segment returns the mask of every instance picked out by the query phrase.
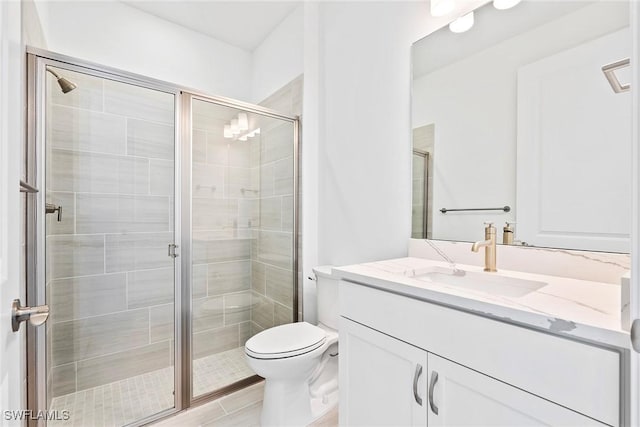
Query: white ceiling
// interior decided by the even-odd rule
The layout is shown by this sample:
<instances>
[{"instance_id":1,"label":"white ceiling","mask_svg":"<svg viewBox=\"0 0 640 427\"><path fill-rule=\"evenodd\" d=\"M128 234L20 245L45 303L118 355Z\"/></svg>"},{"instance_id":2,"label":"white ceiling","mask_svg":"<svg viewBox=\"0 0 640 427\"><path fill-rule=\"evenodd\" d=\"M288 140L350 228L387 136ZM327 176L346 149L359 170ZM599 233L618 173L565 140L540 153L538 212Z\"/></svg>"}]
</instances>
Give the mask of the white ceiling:
<instances>
[{"instance_id":1,"label":"white ceiling","mask_svg":"<svg viewBox=\"0 0 640 427\"><path fill-rule=\"evenodd\" d=\"M185 1L144 1L123 0L123 2L137 9L174 23L202 33L219 40L248 51L253 51L301 2L295 1L222 1L209 0Z\"/></svg>"}]
</instances>

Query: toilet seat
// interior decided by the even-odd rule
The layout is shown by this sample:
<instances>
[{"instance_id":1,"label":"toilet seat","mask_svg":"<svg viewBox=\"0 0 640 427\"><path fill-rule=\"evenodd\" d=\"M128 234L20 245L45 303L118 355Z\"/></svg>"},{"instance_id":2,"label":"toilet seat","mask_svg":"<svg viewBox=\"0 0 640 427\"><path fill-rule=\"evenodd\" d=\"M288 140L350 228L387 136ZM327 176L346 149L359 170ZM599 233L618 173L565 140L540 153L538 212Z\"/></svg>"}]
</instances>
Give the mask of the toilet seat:
<instances>
[{"instance_id":1,"label":"toilet seat","mask_svg":"<svg viewBox=\"0 0 640 427\"><path fill-rule=\"evenodd\" d=\"M327 338L327 334L323 329L305 322L299 322L279 326L268 329L257 334L248 340L245 345L246 354L251 357L259 359L279 359L288 358L304 354L312 351L322 346L325 342Z\"/></svg>"}]
</instances>

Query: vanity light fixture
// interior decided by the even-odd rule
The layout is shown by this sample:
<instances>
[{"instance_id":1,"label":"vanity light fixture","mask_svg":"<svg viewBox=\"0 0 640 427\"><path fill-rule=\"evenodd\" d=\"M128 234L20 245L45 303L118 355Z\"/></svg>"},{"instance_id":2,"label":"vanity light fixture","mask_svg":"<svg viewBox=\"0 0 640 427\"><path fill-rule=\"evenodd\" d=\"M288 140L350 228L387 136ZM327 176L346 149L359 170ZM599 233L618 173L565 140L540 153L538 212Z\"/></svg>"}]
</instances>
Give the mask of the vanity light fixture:
<instances>
[{"instance_id":1,"label":"vanity light fixture","mask_svg":"<svg viewBox=\"0 0 640 427\"><path fill-rule=\"evenodd\" d=\"M509 9L515 6L522 1L520 0L493 0L493 4L496 9L503 10Z\"/></svg>"},{"instance_id":2,"label":"vanity light fixture","mask_svg":"<svg viewBox=\"0 0 640 427\"><path fill-rule=\"evenodd\" d=\"M255 136L260 134L260 128L257 128L247 134L247 136L251 138Z\"/></svg>"},{"instance_id":3,"label":"vanity light fixture","mask_svg":"<svg viewBox=\"0 0 640 427\"><path fill-rule=\"evenodd\" d=\"M239 113L238 116L238 126L241 131L245 131L249 129L248 119L246 113Z\"/></svg>"},{"instance_id":4,"label":"vanity light fixture","mask_svg":"<svg viewBox=\"0 0 640 427\"><path fill-rule=\"evenodd\" d=\"M224 129L223 134L224 138L232 139L242 141L247 141L248 139L260 134L260 127L250 131L248 117L246 113L239 113L237 117L230 120L230 122L224 125Z\"/></svg>"},{"instance_id":5,"label":"vanity light fixture","mask_svg":"<svg viewBox=\"0 0 640 427\"><path fill-rule=\"evenodd\" d=\"M252 138L260 134L261 130L260 127L250 131L240 132L236 134L231 133L231 125L225 125L224 138L227 138L242 141L246 141L250 138ZM227 133L227 127L229 127L229 131Z\"/></svg>"},{"instance_id":6,"label":"vanity light fixture","mask_svg":"<svg viewBox=\"0 0 640 427\"><path fill-rule=\"evenodd\" d=\"M448 14L448 13L452 12L455 6L455 0L430 0L430 11L432 16L437 17L443 16Z\"/></svg>"},{"instance_id":7,"label":"vanity light fixture","mask_svg":"<svg viewBox=\"0 0 640 427\"><path fill-rule=\"evenodd\" d=\"M474 24L474 11L462 16L449 24L449 29L454 33L462 33L468 31Z\"/></svg>"},{"instance_id":8,"label":"vanity light fixture","mask_svg":"<svg viewBox=\"0 0 640 427\"><path fill-rule=\"evenodd\" d=\"M239 135L240 131L238 124L238 120L236 119L232 119L230 123L230 126L232 134L235 136L235 135Z\"/></svg>"}]
</instances>

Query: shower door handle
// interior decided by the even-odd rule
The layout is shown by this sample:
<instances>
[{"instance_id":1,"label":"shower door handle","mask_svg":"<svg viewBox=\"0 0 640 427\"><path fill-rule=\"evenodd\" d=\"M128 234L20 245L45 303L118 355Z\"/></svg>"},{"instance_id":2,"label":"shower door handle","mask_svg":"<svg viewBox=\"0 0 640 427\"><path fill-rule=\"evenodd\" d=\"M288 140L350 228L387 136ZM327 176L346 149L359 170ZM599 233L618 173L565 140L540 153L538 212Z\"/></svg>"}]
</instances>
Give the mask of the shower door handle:
<instances>
[{"instance_id":1,"label":"shower door handle","mask_svg":"<svg viewBox=\"0 0 640 427\"><path fill-rule=\"evenodd\" d=\"M179 256L176 252L176 250L179 246L175 244L169 244L168 247L168 256L174 258L178 257Z\"/></svg>"},{"instance_id":2,"label":"shower door handle","mask_svg":"<svg viewBox=\"0 0 640 427\"><path fill-rule=\"evenodd\" d=\"M13 332L18 332L21 323L28 320L33 326L40 326L49 318L49 309L48 305L44 305L32 307L22 307L19 299L15 299L12 303L11 314L11 323Z\"/></svg>"},{"instance_id":3,"label":"shower door handle","mask_svg":"<svg viewBox=\"0 0 640 427\"><path fill-rule=\"evenodd\" d=\"M20 181L20 192L23 193L38 193L39 191L38 189L31 185L21 180Z\"/></svg>"}]
</instances>

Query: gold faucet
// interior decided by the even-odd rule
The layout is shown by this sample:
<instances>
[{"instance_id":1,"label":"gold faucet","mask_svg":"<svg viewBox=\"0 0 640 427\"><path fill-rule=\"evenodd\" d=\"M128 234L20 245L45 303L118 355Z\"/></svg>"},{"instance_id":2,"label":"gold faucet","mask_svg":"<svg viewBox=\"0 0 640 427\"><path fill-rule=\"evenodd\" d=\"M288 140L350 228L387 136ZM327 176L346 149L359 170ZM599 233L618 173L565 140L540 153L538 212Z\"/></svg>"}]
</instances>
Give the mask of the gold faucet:
<instances>
[{"instance_id":1,"label":"gold faucet","mask_svg":"<svg viewBox=\"0 0 640 427\"><path fill-rule=\"evenodd\" d=\"M474 252L478 252L479 248L485 247L485 266L484 271L489 272L496 272L496 228L494 227L492 222L485 222L485 240L473 243L471 250Z\"/></svg>"}]
</instances>

